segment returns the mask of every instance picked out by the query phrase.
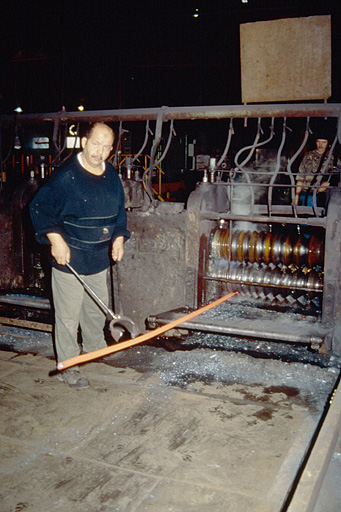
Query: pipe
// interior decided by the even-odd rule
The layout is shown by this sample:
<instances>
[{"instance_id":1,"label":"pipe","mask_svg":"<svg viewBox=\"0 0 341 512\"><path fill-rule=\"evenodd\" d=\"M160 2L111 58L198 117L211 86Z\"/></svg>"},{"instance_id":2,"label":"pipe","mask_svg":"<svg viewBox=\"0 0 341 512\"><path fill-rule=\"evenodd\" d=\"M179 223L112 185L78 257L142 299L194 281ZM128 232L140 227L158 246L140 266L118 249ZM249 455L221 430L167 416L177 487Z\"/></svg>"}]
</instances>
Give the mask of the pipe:
<instances>
[{"instance_id":1,"label":"pipe","mask_svg":"<svg viewBox=\"0 0 341 512\"><path fill-rule=\"evenodd\" d=\"M76 148L77 140L79 137L80 124L78 123L77 122L76 136L75 134L74 144L71 152L68 154L66 156L60 163L60 167L62 165L69 159L74 155L74 152ZM48 163L49 170L49 174L51 174L51 173L50 169L53 162L52 163L51 155L49 155L49 165ZM63 151L64 151L65 147L65 146L67 143L67 133L65 136L65 139Z\"/></svg>"},{"instance_id":2,"label":"pipe","mask_svg":"<svg viewBox=\"0 0 341 512\"><path fill-rule=\"evenodd\" d=\"M165 325L150 332L139 336L134 339L119 343L118 345L111 346L74 357L57 364L57 369L62 370L86 362L103 357L112 353L117 352L136 345L162 334L174 328L180 324L189 320L209 310L236 295L239 292L231 292L213 302L175 320L170 322Z\"/></svg>"},{"instance_id":3,"label":"pipe","mask_svg":"<svg viewBox=\"0 0 341 512\"><path fill-rule=\"evenodd\" d=\"M305 133L303 140L300 146L294 155L288 160L287 169L289 176L291 184L291 197L295 218L297 215L297 213L295 201L295 180L292 171L292 165L293 163L296 159L303 149L308 139L308 138L310 131L309 125L310 119L311 118L307 117Z\"/></svg>"},{"instance_id":4,"label":"pipe","mask_svg":"<svg viewBox=\"0 0 341 512\"><path fill-rule=\"evenodd\" d=\"M230 119L230 123L229 127L227 140L226 145L224 149L223 153L221 157L217 163L217 168L219 168L223 162L229 150L232 137L232 136L234 133L233 125L233 121L234 120Z\"/></svg>"},{"instance_id":5,"label":"pipe","mask_svg":"<svg viewBox=\"0 0 341 512\"><path fill-rule=\"evenodd\" d=\"M54 124L53 137L53 143L57 152L52 162L52 165L57 164L55 165L60 165L60 163L59 158L66 148L67 140L66 133L67 127L65 127L64 142L62 147L58 146L58 140L57 142L60 125L60 121L56 119Z\"/></svg>"},{"instance_id":6,"label":"pipe","mask_svg":"<svg viewBox=\"0 0 341 512\"><path fill-rule=\"evenodd\" d=\"M121 146L121 140L124 133L128 133L130 132L122 127L122 122L121 120L119 127L119 134L117 143L116 148L113 164L114 168L117 168L118 164L118 157Z\"/></svg>"},{"instance_id":7,"label":"pipe","mask_svg":"<svg viewBox=\"0 0 341 512\"><path fill-rule=\"evenodd\" d=\"M286 131L287 127L286 122L286 118L283 119L282 138L281 143L277 153L276 167L275 171L272 176L270 181L270 185L268 189L268 205L269 211L268 209L269 216L271 216L272 210L272 196L273 186L277 177L278 173L280 169L280 163L282 151L285 143L286 137Z\"/></svg>"},{"instance_id":8,"label":"pipe","mask_svg":"<svg viewBox=\"0 0 341 512\"><path fill-rule=\"evenodd\" d=\"M158 112L155 131L155 137L154 142L151 149L150 161L150 165L145 171L143 175L143 184L148 174L146 189L148 194L151 199L153 198L152 179L152 172L155 166L155 162L156 152L159 145L161 141L162 133L162 129L164 117L164 107Z\"/></svg>"},{"instance_id":9,"label":"pipe","mask_svg":"<svg viewBox=\"0 0 341 512\"><path fill-rule=\"evenodd\" d=\"M258 122L256 135L253 143L251 146L247 146L241 149L236 155L234 160L235 164L239 170L244 174L251 193L250 202L250 213L254 212L253 211L255 199L254 201L254 190L248 172L244 169L244 165L248 163L252 156L254 152L256 147L262 131L261 126L261 118L258 118ZM248 149L250 150L247 156L242 163L238 164L238 159L241 154ZM231 194L231 202L232 204L233 194ZM233 210L233 205L232 208Z\"/></svg>"},{"instance_id":10,"label":"pipe","mask_svg":"<svg viewBox=\"0 0 341 512\"><path fill-rule=\"evenodd\" d=\"M168 138L166 146L164 151L158 160L156 161L155 162L154 166L157 167L163 160L167 154L168 151L172 140L173 135L176 135L173 125L174 124L174 120L172 118L170 125L170 129Z\"/></svg>"},{"instance_id":11,"label":"pipe","mask_svg":"<svg viewBox=\"0 0 341 512\"><path fill-rule=\"evenodd\" d=\"M204 329L209 332L232 335L241 337L262 338L274 341L285 341L293 343L302 343L307 344L322 345L324 338L321 336L314 336L308 333L300 332L294 333L287 330L283 331L276 330L274 325L272 331L270 328L262 329L260 326L258 329L249 327L252 321L248 320L248 325L241 320L238 324L231 322L231 326L227 321L224 325L214 323L202 322L188 322L183 320L177 324L180 328L196 330L202 331Z\"/></svg>"},{"instance_id":12,"label":"pipe","mask_svg":"<svg viewBox=\"0 0 341 512\"><path fill-rule=\"evenodd\" d=\"M263 223L272 224L270 223L287 224L315 226L325 228L326 226L326 217L309 218L286 217L274 216L272 217L260 215L246 215L224 214L215 213L204 211L200 211L200 218L202 219L216 221L227 220L247 222L258 223ZM307 207L310 211L311 211L311 207Z\"/></svg>"},{"instance_id":13,"label":"pipe","mask_svg":"<svg viewBox=\"0 0 341 512\"><path fill-rule=\"evenodd\" d=\"M242 171L245 173L248 183L250 187L251 195L250 204L251 202L251 212L253 212L254 206L254 191L250 177L253 171L243 169L244 167L249 161L254 153L255 150L271 141L274 135L274 117L272 117L271 122L270 129L270 133L269 138L261 142L258 142L261 133L263 133L261 126L261 118L258 119L258 124L256 136L253 144L241 149L237 154L235 158L235 163L240 171ZM238 158L241 153L247 149L251 149L248 155L241 164L238 164ZM255 172L256 175L260 173Z\"/></svg>"},{"instance_id":14,"label":"pipe","mask_svg":"<svg viewBox=\"0 0 341 512\"><path fill-rule=\"evenodd\" d=\"M178 120L190 120L215 118L216 119L234 118L283 117L338 117L341 110L341 103L317 103L315 104L270 104L248 105L228 105L206 106L174 107L167 107L162 120L167 121L171 119ZM132 121L156 120L159 112L161 108L157 107L155 108L125 109L75 112L66 112L64 111L52 113L28 114L20 114L19 118L21 123L64 121L81 122L91 122L99 120L103 122ZM13 116L1 116L1 122L12 124L14 121Z\"/></svg>"},{"instance_id":15,"label":"pipe","mask_svg":"<svg viewBox=\"0 0 341 512\"><path fill-rule=\"evenodd\" d=\"M137 162L137 160L144 150L146 146L148 141L149 135L153 135L153 134L149 127L149 120L146 121L145 136L142 147L140 149L133 159L132 164L133 165L136 160Z\"/></svg>"}]
</instances>

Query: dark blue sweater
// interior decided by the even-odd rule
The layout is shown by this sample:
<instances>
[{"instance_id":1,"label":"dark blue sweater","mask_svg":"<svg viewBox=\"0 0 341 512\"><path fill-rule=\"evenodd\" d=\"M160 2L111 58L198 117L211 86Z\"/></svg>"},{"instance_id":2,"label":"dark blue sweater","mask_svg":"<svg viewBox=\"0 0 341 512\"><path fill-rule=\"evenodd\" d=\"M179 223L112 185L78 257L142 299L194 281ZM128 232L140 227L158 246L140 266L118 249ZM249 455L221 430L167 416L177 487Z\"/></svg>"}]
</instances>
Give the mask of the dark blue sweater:
<instances>
[{"instance_id":1,"label":"dark blue sweater","mask_svg":"<svg viewBox=\"0 0 341 512\"><path fill-rule=\"evenodd\" d=\"M100 176L95 175L85 170L75 157L71 162L67 162L49 178L47 182L37 193L30 205L30 212L38 243L49 243L46 233L60 233L71 249L71 265L81 274L91 274L100 272L109 266L111 243L119 236L123 236L127 240L130 235L126 228L126 212L124 206L124 195L123 188L117 173L111 165L107 163L104 173ZM60 266L53 260L50 264L62 271L69 272L65 266Z\"/></svg>"}]
</instances>

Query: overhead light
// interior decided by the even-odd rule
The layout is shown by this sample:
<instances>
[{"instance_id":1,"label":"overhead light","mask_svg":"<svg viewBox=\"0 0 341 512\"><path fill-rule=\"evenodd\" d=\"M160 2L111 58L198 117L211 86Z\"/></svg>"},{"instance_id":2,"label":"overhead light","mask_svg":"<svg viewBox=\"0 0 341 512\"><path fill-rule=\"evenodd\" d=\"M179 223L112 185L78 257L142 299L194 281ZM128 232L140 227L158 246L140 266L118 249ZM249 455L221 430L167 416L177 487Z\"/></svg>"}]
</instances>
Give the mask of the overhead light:
<instances>
[{"instance_id":1,"label":"overhead light","mask_svg":"<svg viewBox=\"0 0 341 512\"><path fill-rule=\"evenodd\" d=\"M199 9L195 9L195 12L192 16L192 17L197 18L199 17Z\"/></svg>"},{"instance_id":2,"label":"overhead light","mask_svg":"<svg viewBox=\"0 0 341 512\"><path fill-rule=\"evenodd\" d=\"M21 149L22 146L21 141L19 135L19 130L21 129L21 125L18 125L18 123L15 127L14 148L14 149L18 149L17 150Z\"/></svg>"},{"instance_id":3,"label":"overhead light","mask_svg":"<svg viewBox=\"0 0 341 512\"><path fill-rule=\"evenodd\" d=\"M18 113L22 113L23 111L21 107L19 106L18 106L13 110Z\"/></svg>"},{"instance_id":4,"label":"overhead light","mask_svg":"<svg viewBox=\"0 0 341 512\"><path fill-rule=\"evenodd\" d=\"M20 139L18 135L16 135L14 141L14 149L18 149L17 150L21 149L21 143Z\"/></svg>"},{"instance_id":5,"label":"overhead light","mask_svg":"<svg viewBox=\"0 0 341 512\"><path fill-rule=\"evenodd\" d=\"M85 102L84 98L81 98L80 101L80 103L78 107L77 107L79 111L84 111L84 100Z\"/></svg>"}]
</instances>

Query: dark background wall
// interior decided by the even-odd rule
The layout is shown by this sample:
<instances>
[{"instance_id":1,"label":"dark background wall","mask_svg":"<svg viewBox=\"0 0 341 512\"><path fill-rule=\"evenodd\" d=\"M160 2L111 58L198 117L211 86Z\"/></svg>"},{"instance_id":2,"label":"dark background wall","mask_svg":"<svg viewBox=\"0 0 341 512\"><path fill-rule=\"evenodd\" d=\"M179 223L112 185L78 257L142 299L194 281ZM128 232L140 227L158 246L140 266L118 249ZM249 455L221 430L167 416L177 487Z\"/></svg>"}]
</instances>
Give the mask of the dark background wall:
<instances>
[{"instance_id":1,"label":"dark background wall","mask_svg":"<svg viewBox=\"0 0 341 512\"><path fill-rule=\"evenodd\" d=\"M282 18L308 16L324 14L331 15L333 40L333 93L331 101L340 101L341 68L340 63L340 10L338 1L312 0L308 2L299 0L250 0L246 4L239 0L142 1L126 0L87 2L17 0L4 4L1 10L1 44L0 113L9 113L19 103L26 113L57 111L65 106L66 110L75 110L82 100L87 110L98 109L185 105L237 104L241 101L240 80L239 25L243 23Z\"/></svg>"}]
</instances>

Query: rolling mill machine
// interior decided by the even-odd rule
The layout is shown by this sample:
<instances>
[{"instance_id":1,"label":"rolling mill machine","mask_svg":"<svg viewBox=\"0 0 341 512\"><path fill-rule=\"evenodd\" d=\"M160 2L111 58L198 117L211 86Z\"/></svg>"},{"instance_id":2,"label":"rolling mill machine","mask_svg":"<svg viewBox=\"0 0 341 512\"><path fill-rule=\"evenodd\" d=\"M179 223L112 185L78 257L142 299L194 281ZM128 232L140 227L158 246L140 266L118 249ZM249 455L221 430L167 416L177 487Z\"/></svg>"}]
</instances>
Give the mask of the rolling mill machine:
<instances>
[{"instance_id":1,"label":"rolling mill machine","mask_svg":"<svg viewBox=\"0 0 341 512\"><path fill-rule=\"evenodd\" d=\"M274 159L265 166L260 162L247 165L253 155L273 137L273 117L270 126L270 137L260 142L260 118L253 143L237 151L233 162L224 179L223 158L228 150L231 138L231 124L223 157L217 162L213 159L205 171L203 181L190 196L187 205L188 235L191 241L187 248L188 261L197 261L196 282L196 308L228 292L234 291L239 293L230 302L181 327L238 336L308 344L314 349L326 348L339 354L341 349L341 296L340 291L341 275L340 271L341 233L340 222L341 210L340 163L333 169L334 178L322 205L318 206L318 188L323 178L319 176L313 189L313 207L299 206L295 203L295 180L292 170L295 160L306 144L310 131L308 118L302 143L282 166L281 159L287 131L287 122L285 116L282 120L282 136ZM285 176L288 184L287 201L280 201L275 187L281 182L280 176ZM180 309L157 316L151 325L169 321L184 312ZM334 152L339 136L335 131L331 143L330 155Z\"/></svg>"},{"instance_id":2,"label":"rolling mill machine","mask_svg":"<svg viewBox=\"0 0 341 512\"><path fill-rule=\"evenodd\" d=\"M119 143L113 162L121 177L125 192L128 222L131 238L126 245L124 260L120 264L121 297L124 313L137 322L141 331L163 325L231 291L239 292L230 301L186 323L178 325L181 332L196 330L250 338L305 344L316 350L324 349L341 354L341 190L339 180L340 164L335 162L332 179L324 203L320 204L317 191L323 176L323 170L314 187L313 206L295 205L295 174L307 145L312 121L327 118L335 124L330 154L335 153L340 141L340 126L337 122L341 106L337 104L270 105L167 108L48 114L22 117L21 122L53 122L55 134L58 124L99 121L118 124L119 142L130 123L146 123L145 136L141 149L120 164L118 159ZM154 169L171 154L177 124L199 121L220 120L225 123L225 147L218 156L195 153L196 166L191 172L197 183L184 202L167 202L157 197ZM255 131L250 143L245 143L238 135L236 120L246 123L255 122ZM149 165L141 171L136 162L147 146L150 153ZM291 136L291 150L286 150L287 138L297 120L300 129ZM162 133L169 122L169 135L163 143ZM151 133L149 122L155 122L155 132Z\"/></svg>"}]
</instances>

